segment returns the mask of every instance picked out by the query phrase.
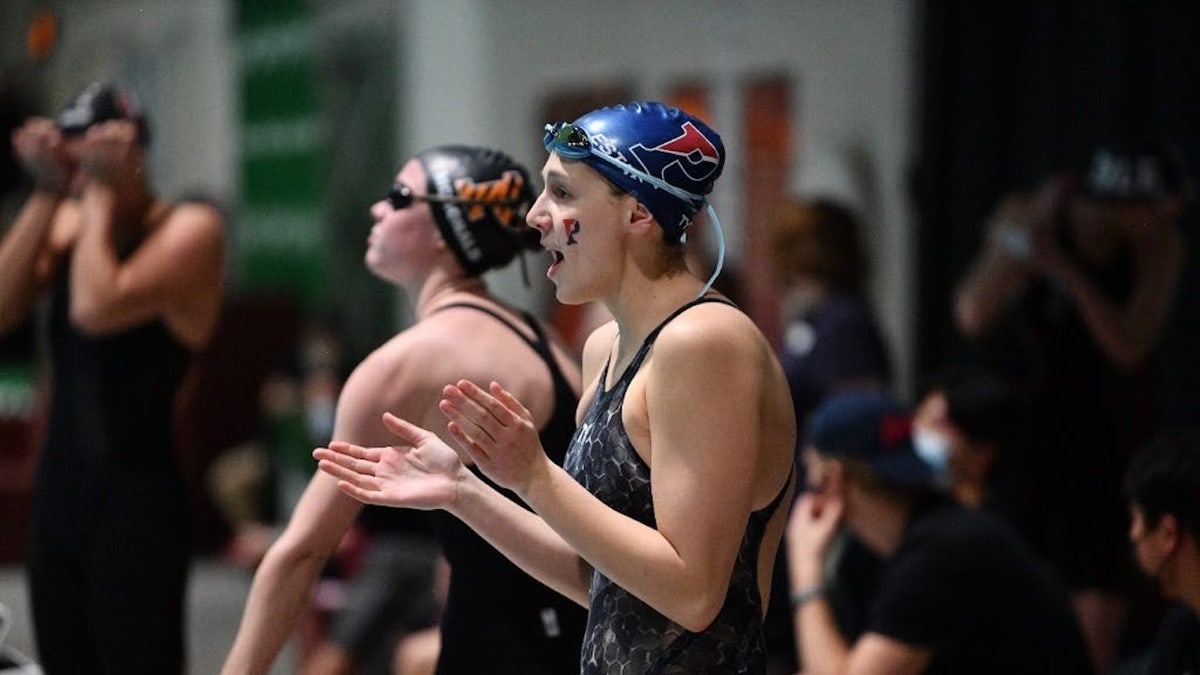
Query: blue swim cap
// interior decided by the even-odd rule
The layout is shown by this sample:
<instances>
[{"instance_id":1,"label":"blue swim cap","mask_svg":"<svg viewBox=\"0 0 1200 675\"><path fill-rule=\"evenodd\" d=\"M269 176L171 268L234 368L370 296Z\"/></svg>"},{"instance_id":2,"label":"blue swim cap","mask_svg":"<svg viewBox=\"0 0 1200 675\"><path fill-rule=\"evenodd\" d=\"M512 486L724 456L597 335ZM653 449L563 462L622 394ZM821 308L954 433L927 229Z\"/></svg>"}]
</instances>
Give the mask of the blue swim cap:
<instances>
[{"instance_id":1,"label":"blue swim cap","mask_svg":"<svg viewBox=\"0 0 1200 675\"><path fill-rule=\"evenodd\" d=\"M698 211L707 205L706 195L710 193L723 168L725 152L720 136L706 124L690 114L657 102L633 102L602 108L585 114L570 125L548 125L544 142L547 148L565 157L582 161L647 207L672 241L680 241ZM573 133L575 144L568 139Z\"/></svg>"}]
</instances>

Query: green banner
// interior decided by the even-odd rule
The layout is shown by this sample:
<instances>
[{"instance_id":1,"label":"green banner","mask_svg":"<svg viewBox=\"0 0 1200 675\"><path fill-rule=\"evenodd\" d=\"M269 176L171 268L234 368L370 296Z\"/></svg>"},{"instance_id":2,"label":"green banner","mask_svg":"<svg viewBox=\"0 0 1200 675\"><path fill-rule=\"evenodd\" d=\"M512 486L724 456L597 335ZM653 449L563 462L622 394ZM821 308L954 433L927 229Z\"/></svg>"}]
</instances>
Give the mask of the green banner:
<instances>
[{"instance_id":1,"label":"green banner","mask_svg":"<svg viewBox=\"0 0 1200 675\"><path fill-rule=\"evenodd\" d=\"M323 220L326 180L324 154L326 125L318 94L314 24L307 0L236 0L237 38L240 92L240 184L238 217L233 230L237 287L244 291L282 291L313 307L324 303L326 294L327 245Z\"/></svg>"}]
</instances>

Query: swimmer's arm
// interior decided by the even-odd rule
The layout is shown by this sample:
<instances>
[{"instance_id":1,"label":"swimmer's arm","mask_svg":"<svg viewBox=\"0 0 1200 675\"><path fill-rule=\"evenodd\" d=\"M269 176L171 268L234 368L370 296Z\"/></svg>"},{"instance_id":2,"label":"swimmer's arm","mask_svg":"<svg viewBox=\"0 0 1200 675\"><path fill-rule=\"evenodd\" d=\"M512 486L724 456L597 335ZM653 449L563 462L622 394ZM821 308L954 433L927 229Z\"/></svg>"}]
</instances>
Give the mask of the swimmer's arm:
<instances>
[{"instance_id":1,"label":"swimmer's arm","mask_svg":"<svg viewBox=\"0 0 1200 675\"><path fill-rule=\"evenodd\" d=\"M321 471L316 471L291 516L283 533L272 545L256 571L236 639L222 671L223 675L259 674L268 672L284 643L289 639L305 609L318 576L361 510L361 503L345 495L338 489L336 479ZM340 392L333 436L374 445L389 443L392 438L379 421L383 406L388 404L393 391L396 399L411 400L418 395L408 387L396 388L397 382L386 365L399 358L380 349L366 358L351 374Z\"/></svg>"},{"instance_id":2,"label":"swimmer's arm","mask_svg":"<svg viewBox=\"0 0 1200 675\"><path fill-rule=\"evenodd\" d=\"M585 608L589 607L589 588L592 572L591 566L556 532L539 516L519 506L471 474L459 491L458 504L450 511L516 565L545 585Z\"/></svg>"},{"instance_id":3,"label":"swimmer's arm","mask_svg":"<svg viewBox=\"0 0 1200 675\"><path fill-rule=\"evenodd\" d=\"M1123 306L1112 303L1075 265L1065 264L1058 269L1058 277L1072 295L1083 319L1099 347L1117 367L1126 370L1133 369L1143 361L1156 343L1174 300L1185 257L1182 235L1172 227L1165 236L1135 249L1134 260L1134 284L1129 300Z\"/></svg>"},{"instance_id":4,"label":"swimmer's arm","mask_svg":"<svg viewBox=\"0 0 1200 675\"><path fill-rule=\"evenodd\" d=\"M672 620L691 631L701 631L713 621L725 600L731 572L752 506L756 473L760 459L760 412L758 402L764 370L756 366L759 351L745 326L734 322L707 322L691 328L684 317L669 325L656 342L645 403L652 431L651 471L657 529L642 524L609 508L553 463L545 462L521 493L560 535L600 572Z\"/></svg>"},{"instance_id":5,"label":"swimmer's arm","mask_svg":"<svg viewBox=\"0 0 1200 675\"><path fill-rule=\"evenodd\" d=\"M459 504L451 511L519 567L546 585L585 608L589 607L589 589L593 568L573 548L538 515L518 506L472 475L473 480L460 492ZM590 400L595 384L616 334L615 323L609 322L596 328L585 343L582 358L583 381L586 388L575 417L581 418Z\"/></svg>"},{"instance_id":6,"label":"swimmer's arm","mask_svg":"<svg viewBox=\"0 0 1200 675\"><path fill-rule=\"evenodd\" d=\"M62 259L63 247L55 247L52 233L62 219L72 217L76 210L65 206L60 195L55 192L34 189L0 244L0 282L0 334L4 334L14 329L29 317L38 299L46 289L55 269Z\"/></svg>"},{"instance_id":7,"label":"swimmer's arm","mask_svg":"<svg viewBox=\"0 0 1200 675\"><path fill-rule=\"evenodd\" d=\"M55 235L63 230L64 211L73 216L73 209L60 207L68 203L64 198L69 178L61 134L53 120L37 117L27 120L11 134L12 157L18 161L33 180L33 189L0 243L0 325L0 334L7 333L26 320L49 281L68 242Z\"/></svg>"},{"instance_id":8,"label":"swimmer's arm","mask_svg":"<svg viewBox=\"0 0 1200 675\"><path fill-rule=\"evenodd\" d=\"M284 644L292 634L308 604L312 589L322 569L361 508L361 504L340 493L334 479L321 472L316 472L296 507L285 531L272 545L256 570L236 637L222 670L223 675L242 675L267 673Z\"/></svg>"},{"instance_id":9,"label":"swimmer's arm","mask_svg":"<svg viewBox=\"0 0 1200 675\"><path fill-rule=\"evenodd\" d=\"M113 242L115 196L109 186L92 184L85 190L82 200L79 238L71 267L72 302L71 319L80 328L93 334L106 334L153 319L196 299L202 293L220 287L223 255L222 219L216 209L202 203L177 206L128 259L121 260Z\"/></svg>"}]
</instances>

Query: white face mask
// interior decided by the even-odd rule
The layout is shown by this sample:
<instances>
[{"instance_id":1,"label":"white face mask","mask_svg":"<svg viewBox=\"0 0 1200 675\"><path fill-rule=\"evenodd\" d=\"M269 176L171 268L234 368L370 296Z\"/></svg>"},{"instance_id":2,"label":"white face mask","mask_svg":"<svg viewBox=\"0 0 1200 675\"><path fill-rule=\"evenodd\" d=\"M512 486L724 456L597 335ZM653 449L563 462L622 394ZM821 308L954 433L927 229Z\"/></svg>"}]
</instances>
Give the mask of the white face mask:
<instances>
[{"instance_id":1,"label":"white face mask","mask_svg":"<svg viewBox=\"0 0 1200 675\"><path fill-rule=\"evenodd\" d=\"M939 484L946 486L949 482L949 457L951 445L950 439L943 434L932 430L916 427L913 431L913 441L916 454L933 469Z\"/></svg>"}]
</instances>

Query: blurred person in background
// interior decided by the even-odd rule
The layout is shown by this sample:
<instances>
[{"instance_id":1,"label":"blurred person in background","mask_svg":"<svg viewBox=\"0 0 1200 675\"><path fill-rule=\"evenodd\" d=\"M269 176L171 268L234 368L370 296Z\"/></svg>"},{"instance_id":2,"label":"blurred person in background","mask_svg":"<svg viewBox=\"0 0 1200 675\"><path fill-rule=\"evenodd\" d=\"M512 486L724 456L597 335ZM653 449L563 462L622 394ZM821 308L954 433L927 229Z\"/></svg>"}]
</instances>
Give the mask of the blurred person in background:
<instances>
[{"instance_id":1,"label":"blurred person in background","mask_svg":"<svg viewBox=\"0 0 1200 675\"><path fill-rule=\"evenodd\" d=\"M800 459L805 422L813 409L832 391L860 388L886 392L891 383L891 358L866 290L870 269L867 253L862 244L862 225L856 213L846 204L827 198L791 199L782 203L768 222L772 270L782 289L783 337L778 353L790 386L798 430L795 454L799 476L804 474ZM863 622L858 608L863 607L880 563L874 555L853 541L838 544L838 565L857 582L840 588L833 599L842 629L855 634ZM772 586L771 602L765 622L773 672L790 673L796 670L793 617L787 603L788 591L786 547L779 548Z\"/></svg>"},{"instance_id":2,"label":"blurred person in background","mask_svg":"<svg viewBox=\"0 0 1200 675\"><path fill-rule=\"evenodd\" d=\"M1014 520L1013 502L1020 498L1013 491L1008 474L1008 458L1012 443L1022 425L1012 388L1006 380L988 371L974 367L952 367L940 371L932 377L913 414L914 446L921 458L934 469L938 486L948 491L957 501L971 508L983 508L1009 519Z\"/></svg>"},{"instance_id":3,"label":"blurred person in background","mask_svg":"<svg viewBox=\"0 0 1200 675\"><path fill-rule=\"evenodd\" d=\"M0 245L0 331L8 331L28 317L43 297L50 298L48 331L52 400L35 482L28 577L39 658L47 673L179 673L185 668L184 610L192 537L187 491L175 451L174 417L191 365L215 332L222 300L223 216L211 203L167 201L155 193L147 171L148 122L132 91L97 81L87 86L55 119L31 118L12 135L13 150L33 180L33 190Z\"/></svg>"},{"instance_id":4,"label":"blurred person in background","mask_svg":"<svg viewBox=\"0 0 1200 675\"><path fill-rule=\"evenodd\" d=\"M846 388L870 388L886 391L891 379L891 358L866 290L870 267L867 253L862 246L862 225L851 208L829 199L789 200L780 206L768 224L773 271L782 286L783 338L780 357L792 391L798 427L801 431L810 412L831 391Z\"/></svg>"},{"instance_id":5,"label":"blurred person in background","mask_svg":"<svg viewBox=\"0 0 1200 675\"><path fill-rule=\"evenodd\" d=\"M808 485L788 521L789 574L799 656L805 675L845 673L909 673L1044 674L1092 673L1091 665L1064 588L1010 527L985 512L965 507L936 487L936 471L916 453L908 412L884 393L853 391L831 394L812 414L804 456ZM864 632L854 641L840 633L827 598L826 559L838 528L845 528L885 562Z\"/></svg>"},{"instance_id":6,"label":"blurred person in background","mask_svg":"<svg viewBox=\"0 0 1200 675\"><path fill-rule=\"evenodd\" d=\"M1158 143L1115 143L1097 148L1079 180L1068 174L1049 175L1034 192L1006 195L990 218L985 243L956 291L954 317L962 334L980 343L1012 334L1017 342L1001 346L1004 372L1012 373L1026 423L1014 462L1023 491L1030 496L1026 519L1033 545L1050 560L1070 591L1098 672L1108 670L1115 662L1134 574L1125 539L1127 515L1120 490L1121 476L1134 449L1152 435L1148 418L1153 402L1148 388L1150 359L1170 312L1185 261L1185 244L1177 220L1192 191L1180 158L1170 145Z\"/></svg>"},{"instance_id":7,"label":"blurred person in background","mask_svg":"<svg viewBox=\"0 0 1200 675\"><path fill-rule=\"evenodd\" d=\"M538 241L523 220L535 194L526 169L501 152L484 148L449 145L427 149L405 163L387 194L369 208L373 221L364 263L377 276L401 288L415 308L416 322L367 356L347 378L338 401L332 440L384 446L394 439L381 420L385 410L428 425L442 418L437 406L445 384L462 378L502 381L529 402L541 440L561 463L570 437L581 384L579 367L570 350L547 324L491 294L481 274L504 266ZM433 513L438 539L450 569L443 608L435 592L437 547L411 535L389 536L388 520L425 518L425 513L373 508L358 519L378 522L362 569L322 648L313 656L307 672L335 673L366 667L361 656L378 645L388 648L441 618L437 670L441 674L569 672L576 669L585 616L582 609L525 574L465 526L445 513ZM222 671L228 675L267 672L301 615L317 576L364 507L338 490L337 481L324 472L315 472L280 538L273 544L257 569L237 637Z\"/></svg>"},{"instance_id":8,"label":"blurred person in background","mask_svg":"<svg viewBox=\"0 0 1200 675\"><path fill-rule=\"evenodd\" d=\"M1149 651L1146 675L1181 675L1200 672L1200 433L1190 431L1161 435L1134 457L1126 473L1124 486L1131 513L1130 537L1139 568L1156 582L1162 594L1171 604L1160 624L1158 634Z\"/></svg>"}]
</instances>

